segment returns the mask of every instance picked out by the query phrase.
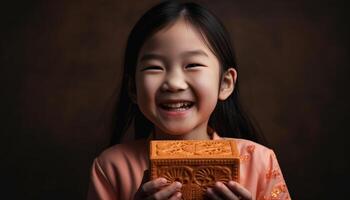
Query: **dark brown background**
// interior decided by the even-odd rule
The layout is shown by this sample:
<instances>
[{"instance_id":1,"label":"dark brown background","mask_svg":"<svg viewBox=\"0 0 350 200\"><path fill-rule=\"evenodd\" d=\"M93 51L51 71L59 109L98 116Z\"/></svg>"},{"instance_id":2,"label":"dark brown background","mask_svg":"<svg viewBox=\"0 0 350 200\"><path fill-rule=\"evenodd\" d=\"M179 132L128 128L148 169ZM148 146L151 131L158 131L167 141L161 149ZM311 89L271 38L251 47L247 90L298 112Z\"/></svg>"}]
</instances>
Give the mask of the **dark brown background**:
<instances>
[{"instance_id":1,"label":"dark brown background","mask_svg":"<svg viewBox=\"0 0 350 200\"><path fill-rule=\"evenodd\" d=\"M109 143L110 131L104 127L104 120L108 119L119 88L122 56L128 32L142 13L158 1L95 1L89 0L67 1L13 1L1 4L1 97L0 101L1 119L1 196L11 195L15 199L84 199L88 185L91 162ZM346 158L349 110L349 69L349 35L345 4L340 1L257 1L207 1L200 1L220 17L232 34L240 67L239 78L243 100L260 124L277 155L293 199L335 199L345 195L347 189Z\"/></svg>"}]
</instances>

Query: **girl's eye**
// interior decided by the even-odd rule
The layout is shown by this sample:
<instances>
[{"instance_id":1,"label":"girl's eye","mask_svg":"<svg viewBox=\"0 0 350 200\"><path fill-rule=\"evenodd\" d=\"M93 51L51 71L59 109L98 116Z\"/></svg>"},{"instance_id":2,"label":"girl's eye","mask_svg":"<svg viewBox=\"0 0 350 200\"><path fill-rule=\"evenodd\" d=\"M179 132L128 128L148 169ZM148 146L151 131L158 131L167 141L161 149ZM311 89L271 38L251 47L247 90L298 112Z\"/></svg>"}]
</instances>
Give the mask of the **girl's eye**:
<instances>
[{"instance_id":1,"label":"girl's eye","mask_svg":"<svg viewBox=\"0 0 350 200\"><path fill-rule=\"evenodd\" d=\"M199 67L203 67L204 65L197 63L193 63L189 64L185 67L188 68Z\"/></svg>"},{"instance_id":2,"label":"girl's eye","mask_svg":"<svg viewBox=\"0 0 350 200\"><path fill-rule=\"evenodd\" d=\"M141 71L150 70L161 70L163 69L159 66L148 66L144 67Z\"/></svg>"}]
</instances>

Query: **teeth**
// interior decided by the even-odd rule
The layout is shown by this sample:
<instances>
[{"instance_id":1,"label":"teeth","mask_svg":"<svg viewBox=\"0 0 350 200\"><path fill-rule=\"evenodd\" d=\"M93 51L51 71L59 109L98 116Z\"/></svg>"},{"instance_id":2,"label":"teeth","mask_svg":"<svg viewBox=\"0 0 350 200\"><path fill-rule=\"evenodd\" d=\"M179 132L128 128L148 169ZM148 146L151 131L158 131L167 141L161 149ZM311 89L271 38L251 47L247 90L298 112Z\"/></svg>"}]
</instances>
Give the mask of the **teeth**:
<instances>
[{"instance_id":1,"label":"teeth","mask_svg":"<svg viewBox=\"0 0 350 200\"><path fill-rule=\"evenodd\" d=\"M162 104L162 106L169 108L175 109L178 108L188 107L193 103L187 102L181 102L177 103L172 103Z\"/></svg>"}]
</instances>

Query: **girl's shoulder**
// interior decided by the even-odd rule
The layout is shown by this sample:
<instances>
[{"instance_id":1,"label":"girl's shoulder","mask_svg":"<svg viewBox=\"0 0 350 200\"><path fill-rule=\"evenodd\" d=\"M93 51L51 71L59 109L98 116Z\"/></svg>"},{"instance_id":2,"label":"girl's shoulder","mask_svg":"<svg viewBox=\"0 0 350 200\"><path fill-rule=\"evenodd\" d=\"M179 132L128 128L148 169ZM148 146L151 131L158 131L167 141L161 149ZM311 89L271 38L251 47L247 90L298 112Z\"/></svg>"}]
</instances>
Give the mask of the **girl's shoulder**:
<instances>
[{"instance_id":1,"label":"girl's shoulder","mask_svg":"<svg viewBox=\"0 0 350 200\"><path fill-rule=\"evenodd\" d=\"M266 161L270 159L271 158L276 158L275 154L273 150L265 146L250 140L237 138L223 138L221 139L229 140L233 140L236 142L237 148L238 149L241 161L245 161L250 160L254 158L259 160L262 159L261 161L265 160Z\"/></svg>"},{"instance_id":2,"label":"girl's shoulder","mask_svg":"<svg viewBox=\"0 0 350 200\"><path fill-rule=\"evenodd\" d=\"M275 154L273 150L265 146L249 140L244 139L228 138L222 138L225 139L231 139L235 141L239 152L240 166L240 183L250 190L255 198L253 199L290 199L288 191L282 172Z\"/></svg>"},{"instance_id":3,"label":"girl's shoulder","mask_svg":"<svg viewBox=\"0 0 350 200\"><path fill-rule=\"evenodd\" d=\"M234 140L237 145L237 147L238 147L254 148L254 149L256 148L262 151L271 151L271 149L263 145L253 141L246 139L238 138L222 137L222 139L227 140Z\"/></svg>"},{"instance_id":4,"label":"girl's shoulder","mask_svg":"<svg viewBox=\"0 0 350 200\"><path fill-rule=\"evenodd\" d=\"M104 150L100 154L96 159L103 165L104 164L111 164L109 163L114 162L118 161L119 162L123 160L138 160L141 158L147 157L148 153L148 145L149 145L147 140L136 140L134 141L129 141L124 143L118 144L116 144Z\"/></svg>"},{"instance_id":5,"label":"girl's shoulder","mask_svg":"<svg viewBox=\"0 0 350 200\"><path fill-rule=\"evenodd\" d=\"M240 153L241 154L247 152L252 153L257 152L265 154L269 154L273 151L271 149L263 145L253 141L247 139L237 138L225 137L221 137L218 133L214 132L212 138L214 140L221 140L219 139L227 140L231 140L235 141L237 148L237 149Z\"/></svg>"},{"instance_id":6,"label":"girl's shoulder","mask_svg":"<svg viewBox=\"0 0 350 200\"><path fill-rule=\"evenodd\" d=\"M101 152L94 160L91 169L91 177L93 189L91 191L92 193L97 192L106 198L111 199L131 199L132 194L135 193L144 175L145 170L148 168L148 140L138 140L114 145ZM94 196L90 199L97 199L96 195L92 194ZM128 191L130 192L123 192Z\"/></svg>"}]
</instances>

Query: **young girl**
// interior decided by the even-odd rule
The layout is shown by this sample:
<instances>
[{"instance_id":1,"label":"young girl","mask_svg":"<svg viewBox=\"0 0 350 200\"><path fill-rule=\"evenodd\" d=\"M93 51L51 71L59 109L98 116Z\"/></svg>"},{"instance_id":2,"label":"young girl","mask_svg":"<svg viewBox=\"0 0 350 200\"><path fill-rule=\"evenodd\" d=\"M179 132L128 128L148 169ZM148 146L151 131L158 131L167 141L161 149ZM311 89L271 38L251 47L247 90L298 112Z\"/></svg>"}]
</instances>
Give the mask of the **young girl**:
<instances>
[{"instance_id":1,"label":"young girl","mask_svg":"<svg viewBox=\"0 0 350 200\"><path fill-rule=\"evenodd\" d=\"M128 40L125 56L124 71L121 92L117 106L113 142L114 146L110 147L94 160L88 199L115 199L119 200L138 199L181 199L181 183L175 182L168 184L166 179L162 177L151 181L148 176L149 160L148 146L150 140L169 139L186 140L190 139L213 140L232 139L236 141L241 160L239 182L230 181L226 184L217 181L215 186L206 191L207 199L265 199L290 199L289 194L276 157L272 150L262 145L264 141L242 110L238 97L237 67L228 35L220 21L206 9L194 3L180 3L173 1L166 1L154 7L144 14L132 30ZM118 144L133 121L135 126L135 141Z\"/></svg>"}]
</instances>

